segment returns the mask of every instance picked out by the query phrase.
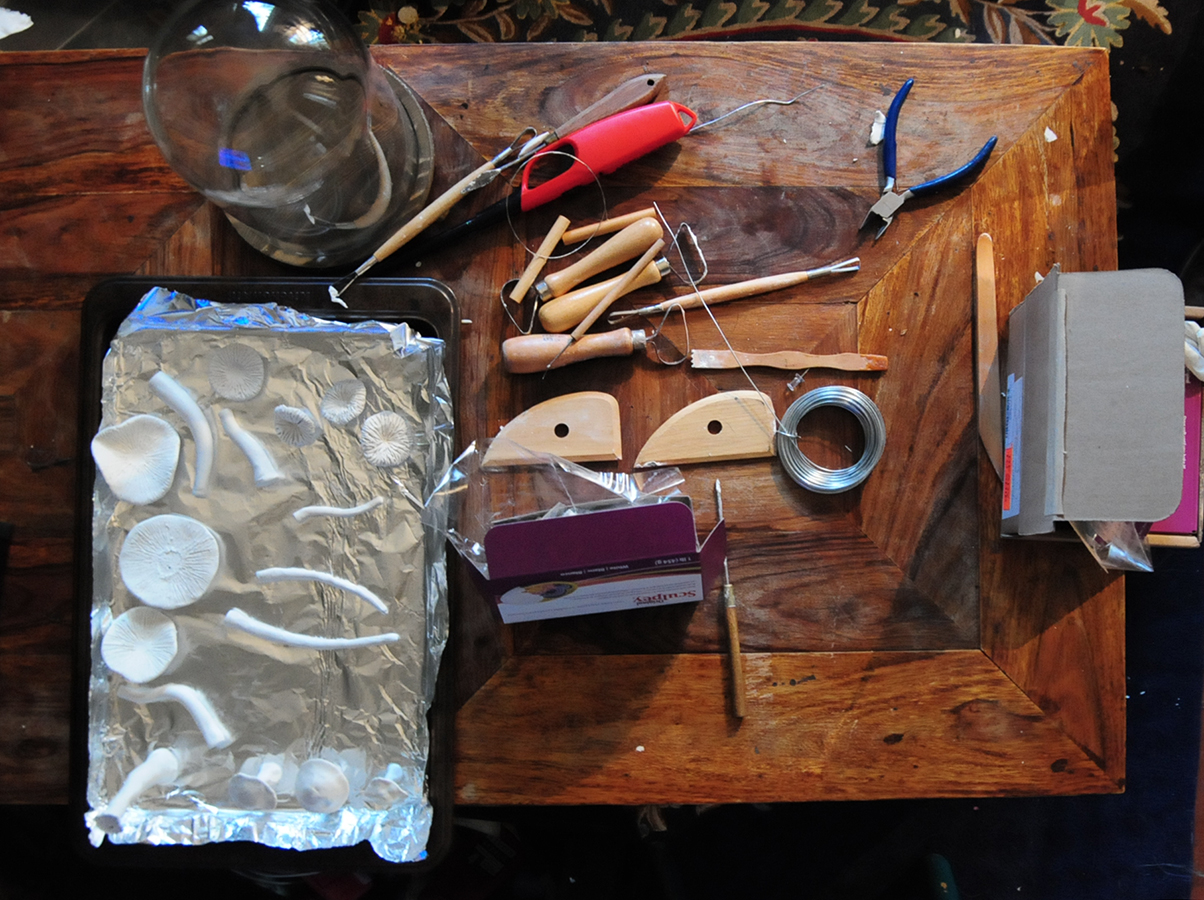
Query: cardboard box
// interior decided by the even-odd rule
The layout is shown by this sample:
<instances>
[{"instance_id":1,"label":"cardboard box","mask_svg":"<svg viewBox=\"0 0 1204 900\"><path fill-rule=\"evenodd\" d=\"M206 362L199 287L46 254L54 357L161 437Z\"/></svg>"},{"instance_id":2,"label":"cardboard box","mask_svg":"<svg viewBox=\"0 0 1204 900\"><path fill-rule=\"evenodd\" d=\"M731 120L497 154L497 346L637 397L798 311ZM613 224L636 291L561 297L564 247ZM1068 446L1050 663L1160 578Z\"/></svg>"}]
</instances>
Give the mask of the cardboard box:
<instances>
[{"instance_id":1,"label":"cardboard box","mask_svg":"<svg viewBox=\"0 0 1204 900\"><path fill-rule=\"evenodd\" d=\"M685 502L671 501L603 510L562 517L504 522L490 527L483 540L490 575L483 588L494 598L503 621L509 623L698 601L706 595L721 574L726 548L726 528L721 520L700 546L691 505Z\"/></svg>"},{"instance_id":2,"label":"cardboard box","mask_svg":"<svg viewBox=\"0 0 1204 900\"><path fill-rule=\"evenodd\" d=\"M1060 523L1075 521L1155 522L1169 516L1178 506L1182 492L1184 459L1183 294L1179 280L1170 272L1152 269L1115 272L1062 273L1057 265L1010 315L1005 378L1003 534L1051 535Z\"/></svg>"}]
</instances>

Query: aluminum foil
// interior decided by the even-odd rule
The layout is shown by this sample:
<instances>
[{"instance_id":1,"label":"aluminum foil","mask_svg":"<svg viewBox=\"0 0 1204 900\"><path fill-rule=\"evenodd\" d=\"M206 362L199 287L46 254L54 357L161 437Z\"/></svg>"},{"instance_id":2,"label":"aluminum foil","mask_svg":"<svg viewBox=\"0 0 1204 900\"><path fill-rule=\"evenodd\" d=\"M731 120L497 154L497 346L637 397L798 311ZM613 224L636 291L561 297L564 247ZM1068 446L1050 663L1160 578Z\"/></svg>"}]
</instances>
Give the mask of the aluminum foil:
<instances>
[{"instance_id":1,"label":"aluminum foil","mask_svg":"<svg viewBox=\"0 0 1204 900\"><path fill-rule=\"evenodd\" d=\"M347 846L366 840L385 861L404 862L423 858L433 816L425 785L429 740L427 714L447 633L447 604L440 504L424 503L450 462L453 446L451 399L443 368L443 343L400 324L327 321L274 305L222 305L155 288L123 323L103 362L102 429L144 412L172 424L183 440L174 483L162 500L141 506L117 499L98 471L93 497L93 592L87 823L94 843L198 844L239 839L298 850ZM169 670L147 685L183 684L202 692L234 739L224 748L210 747L188 710L178 702L135 702L118 695L126 679L107 668L99 652L103 634L118 615L141 604L124 583L118 563L123 542L133 525L165 512L193 517L216 534L221 548L220 568L207 593L191 605L163 611L176 625L180 647ZM193 394L213 429L215 456L208 492L194 496L196 444L186 422L147 383L163 370ZM221 400L210 386L209 363L212 353L233 341L257 352L267 364L264 388L243 402ZM393 468L378 468L364 459L359 428L368 415L390 409L410 423L417 438L409 460ZM230 628L225 615L232 607L288 631L332 638L397 633L396 642L344 650L318 650L287 646ZM170 748L180 763L178 776L137 796L106 836L96 822L133 770L157 748ZM343 771L351 788L348 801L334 812L307 812L297 798L298 768L314 757L328 759ZM256 487L250 463L219 422L219 410L230 408L243 428L258 437L288 479L277 486ZM236 772L255 774L267 763L278 776L276 809L252 812L232 806L229 785ZM349 425L337 426L320 416L319 403L332 383L357 377L367 388L366 409ZM271 567L299 567L331 573L371 591L387 604L383 614L349 590L312 581L262 582L255 572ZM274 431L273 411L279 404L308 409L323 428L318 440L303 448L287 446ZM385 502L355 517L316 516L299 522L292 513L306 506L352 507L378 496ZM385 808L371 808L369 782L387 773L400 788L400 798Z\"/></svg>"}]
</instances>

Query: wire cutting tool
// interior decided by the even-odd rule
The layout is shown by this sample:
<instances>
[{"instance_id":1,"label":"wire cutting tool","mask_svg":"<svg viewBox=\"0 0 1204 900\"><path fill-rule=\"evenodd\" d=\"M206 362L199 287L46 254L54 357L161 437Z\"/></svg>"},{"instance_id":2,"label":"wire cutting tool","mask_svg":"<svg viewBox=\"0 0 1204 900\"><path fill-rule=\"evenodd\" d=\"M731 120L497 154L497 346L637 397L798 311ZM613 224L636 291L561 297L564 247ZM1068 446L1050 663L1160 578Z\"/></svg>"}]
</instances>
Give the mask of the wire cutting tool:
<instances>
[{"instance_id":1,"label":"wire cutting tool","mask_svg":"<svg viewBox=\"0 0 1204 900\"><path fill-rule=\"evenodd\" d=\"M914 83L914 79L908 79L899 90L892 101L887 114L884 128L882 161L885 178L882 195L868 212L860 228L865 229L872 222L881 223L874 240L879 239L893 220L895 214L908 198L926 196L971 174L986 161L997 143L997 137L993 135L970 161L956 170L900 192L896 192L897 137L896 132L900 110Z\"/></svg>"}]
</instances>

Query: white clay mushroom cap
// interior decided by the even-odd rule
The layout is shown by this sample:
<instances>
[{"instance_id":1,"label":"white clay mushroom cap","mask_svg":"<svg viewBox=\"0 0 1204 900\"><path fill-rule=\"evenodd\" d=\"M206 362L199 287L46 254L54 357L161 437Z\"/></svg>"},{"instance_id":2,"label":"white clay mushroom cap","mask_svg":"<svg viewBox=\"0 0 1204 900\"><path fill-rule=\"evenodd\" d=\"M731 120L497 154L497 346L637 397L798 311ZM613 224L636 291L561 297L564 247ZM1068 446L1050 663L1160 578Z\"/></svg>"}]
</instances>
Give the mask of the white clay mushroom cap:
<instances>
[{"instance_id":1,"label":"white clay mushroom cap","mask_svg":"<svg viewBox=\"0 0 1204 900\"><path fill-rule=\"evenodd\" d=\"M357 379L353 378L336 382L325 392L320 405L320 412L324 418L336 425L346 425L358 418L365 408L367 394L365 385Z\"/></svg>"},{"instance_id":2,"label":"white clay mushroom cap","mask_svg":"<svg viewBox=\"0 0 1204 900\"><path fill-rule=\"evenodd\" d=\"M101 641L101 656L107 666L133 683L142 683L152 680L165 672L178 652L178 639L176 627L170 618L160 611L147 607L136 607L120 615L110 624Z\"/></svg>"},{"instance_id":3,"label":"white clay mushroom cap","mask_svg":"<svg viewBox=\"0 0 1204 900\"><path fill-rule=\"evenodd\" d=\"M91 452L99 470L115 496L124 501L137 504L153 503L166 495L173 483L179 456L181 443L179 435L169 423L156 416L141 414L100 430L91 442Z\"/></svg>"},{"instance_id":4,"label":"white clay mushroom cap","mask_svg":"<svg viewBox=\"0 0 1204 900\"><path fill-rule=\"evenodd\" d=\"M245 345L234 343L219 348L210 355L208 369L210 385L217 395L228 400L245 401L254 398L262 389L265 378L264 361L258 353Z\"/></svg>"},{"instance_id":5,"label":"white clay mushroom cap","mask_svg":"<svg viewBox=\"0 0 1204 900\"><path fill-rule=\"evenodd\" d=\"M274 422L277 435L287 444L294 447L304 447L314 442L322 430L312 415L306 409L281 405L274 409Z\"/></svg>"},{"instance_id":6,"label":"white clay mushroom cap","mask_svg":"<svg viewBox=\"0 0 1204 900\"><path fill-rule=\"evenodd\" d=\"M137 524L130 530L122 546L118 560L121 577L128 589L144 603L158 608L173 609L189 605L205 594L219 569L221 553L217 538L207 526L193 518L176 514L166 514L153 517Z\"/></svg>"},{"instance_id":7,"label":"white clay mushroom cap","mask_svg":"<svg viewBox=\"0 0 1204 900\"><path fill-rule=\"evenodd\" d=\"M240 809L257 811L274 809L277 804L277 795L272 785L260 777L242 773L238 773L231 777L228 787L228 797L233 806Z\"/></svg>"},{"instance_id":8,"label":"white clay mushroom cap","mask_svg":"<svg viewBox=\"0 0 1204 900\"><path fill-rule=\"evenodd\" d=\"M307 761L299 767L294 789L295 796L302 807L312 812L329 813L341 808L348 798L350 791L349 781L341 769L330 761L318 757Z\"/></svg>"},{"instance_id":9,"label":"white clay mushroom cap","mask_svg":"<svg viewBox=\"0 0 1204 900\"><path fill-rule=\"evenodd\" d=\"M387 777L379 776L370 780L364 790L364 803L372 809L387 809L407 796L407 792L396 782Z\"/></svg>"},{"instance_id":10,"label":"white clay mushroom cap","mask_svg":"<svg viewBox=\"0 0 1204 900\"><path fill-rule=\"evenodd\" d=\"M410 455L414 444L411 426L406 419L392 411L383 411L370 416L361 427L361 447L365 457L372 465L383 468L396 466L406 461Z\"/></svg>"}]
</instances>

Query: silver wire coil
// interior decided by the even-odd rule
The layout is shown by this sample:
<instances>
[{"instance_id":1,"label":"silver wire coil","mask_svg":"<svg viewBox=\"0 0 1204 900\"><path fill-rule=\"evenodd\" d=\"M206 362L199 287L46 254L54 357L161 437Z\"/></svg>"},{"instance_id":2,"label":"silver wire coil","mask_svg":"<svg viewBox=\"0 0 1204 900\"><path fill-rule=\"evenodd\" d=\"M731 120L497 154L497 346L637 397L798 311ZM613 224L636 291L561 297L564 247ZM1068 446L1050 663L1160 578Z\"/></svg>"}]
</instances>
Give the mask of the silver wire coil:
<instances>
[{"instance_id":1,"label":"silver wire coil","mask_svg":"<svg viewBox=\"0 0 1204 900\"><path fill-rule=\"evenodd\" d=\"M824 386L808 392L793 403L782 418L782 429L776 436L777 453L783 467L794 481L807 489L821 493L840 493L863 483L883 455L886 435L885 422L879 409L868 396L856 389L845 386ZM834 406L850 412L860 424L865 438L865 447L860 459L849 467L835 470L818 465L806 457L798 446L797 428L803 417L815 409L823 406Z\"/></svg>"}]
</instances>

